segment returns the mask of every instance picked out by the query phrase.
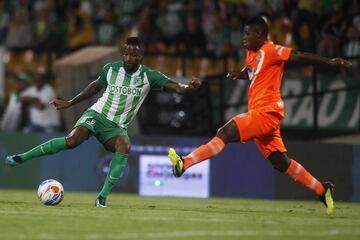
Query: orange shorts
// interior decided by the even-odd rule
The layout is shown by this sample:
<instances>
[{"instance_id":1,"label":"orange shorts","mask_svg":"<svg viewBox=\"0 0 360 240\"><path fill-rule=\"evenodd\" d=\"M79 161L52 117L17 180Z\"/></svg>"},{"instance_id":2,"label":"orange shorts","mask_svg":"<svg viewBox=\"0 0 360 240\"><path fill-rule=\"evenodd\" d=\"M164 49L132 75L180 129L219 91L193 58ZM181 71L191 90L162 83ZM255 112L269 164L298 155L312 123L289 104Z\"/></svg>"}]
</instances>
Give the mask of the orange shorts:
<instances>
[{"instance_id":1,"label":"orange shorts","mask_svg":"<svg viewBox=\"0 0 360 240\"><path fill-rule=\"evenodd\" d=\"M240 138L240 142L243 143L253 139L258 148L266 159L272 152L278 151L283 152L287 151L282 140L280 133L280 121L279 117L272 113L266 112L261 112L254 110L249 110L251 111L241 114L237 115L231 119L236 123L239 132Z\"/></svg>"}]
</instances>

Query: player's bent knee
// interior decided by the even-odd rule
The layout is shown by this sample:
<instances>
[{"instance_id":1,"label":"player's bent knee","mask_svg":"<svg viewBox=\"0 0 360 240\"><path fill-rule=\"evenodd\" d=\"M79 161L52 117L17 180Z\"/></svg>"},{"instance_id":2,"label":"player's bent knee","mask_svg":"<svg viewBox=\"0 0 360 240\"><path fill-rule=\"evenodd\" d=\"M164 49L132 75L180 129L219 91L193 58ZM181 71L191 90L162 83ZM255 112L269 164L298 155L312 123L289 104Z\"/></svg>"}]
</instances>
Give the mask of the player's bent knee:
<instances>
[{"instance_id":1,"label":"player's bent knee","mask_svg":"<svg viewBox=\"0 0 360 240\"><path fill-rule=\"evenodd\" d=\"M223 134L222 130L223 132L223 128L219 128L216 133L216 137L217 135L218 137Z\"/></svg>"},{"instance_id":2,"label":"player's bent knee","mask_svg":"<svg viewBox=\"0 0 360 240\"><path fill-rule=\"evenodd\" d=\"M283 168L281 164L271 161L271 163L274 169L282 173L283 173L287 170Z\"/></svg>"},{"instance_id":3,"label":"player's bent knee","mask_svg":"<svg viewBox=\"0 0 360 240\"><path fill-rule=\"evenodd\" d=\"M130 144L118 144L120 145L115 145L115 150L118 152L125 153L123 154L128 154L130 151Z\"/></svg>"},{"instance_id":4,"label":"player's bent knee","mask_svg":"<svg viewBox=\"0 0 360 240\"><path fill-rule=\"evenodd\" d=\"M70 149L74 148L78 145L75 143L77 143L75 139L72 137L67 137L66 140L66 146Z\"/></svg>"},{"instance_id":5,"label":"player's bent knee","mask_svg":"<svg viewBox=\"0 0 360 240\"><path fill-rule=\"evenodd\" d=\"M121 146L119 147L115 147L115 152L119 152L124 154L128 154L130 151L130 147L127 147Z\"/></svg>"},{"instance_id":6,"label":"player's bent knee","mask_svg":"<svg viewBox=\"0 0 360 240\"><path fill-rule=\"evenodd\" d=\"M70 132L68 136L66 136L66 143L67 147L71 149L76 147L85 141L88 137L88 131L86 128L80 127L76 127Z\"/></svg>"},{"instance_id":7,"label":"player's bent knee","mask_svg":"<svg viewBox=\"0 0 360 240\"><path fill-rule=\"evenodd\" d=\"M84 141L80 138L82 137L76 136L69 136L67 137L66 138L66 143L67 147L71 149L76 147L82 143Z\"/></svg>"},{"instance_id":8,"label":"player's bent knee","mask_svg":"<svg viewBox=\"0 0 360 240\"><path fill-rule=\"evenodd\" d=\"M115 147L114 145L115 151L127 154L130 152L130 143L128 139L127 138L119 137L115 140Z\"/></svg>"},{"instance_id":9,"label":"player's bent knee","mask_svg":"<svg viewBox=\"0 0 360 240\"><path fill-rule=\"evenodd\" d=\"M216 134L216 136L223 140L225 144L226 142L227 144L228 138L226 132L227 131L223 128L225 127L220 127L222 128L219 128Z\"/></svg>"},{"instance_id":10,"label":"player's bent knee","mask_svg":"<svg viewBox=\"0 0 360 240\"><path fill-rule=\"evenodd\" d=\"M269 155L268 159L271 163L274 169L278 170L278 171L283 173L287 170L289 166L291 161L287 156L285 153L275 152L274 152Z\"/></svg>"},{"instance_id":11,"label":"player's bent knee","mask_svg":"<svg viewBox=\"0 0 360 240\"><path fill-rule=\"evenodd\" d=\"M225 126L218 129L216 136L223 140L224 143L226 144L230 142L237 141L239 140L239 134L238 136L236 130L234 130L227 126Z\"/></svg>"}]
</instances>

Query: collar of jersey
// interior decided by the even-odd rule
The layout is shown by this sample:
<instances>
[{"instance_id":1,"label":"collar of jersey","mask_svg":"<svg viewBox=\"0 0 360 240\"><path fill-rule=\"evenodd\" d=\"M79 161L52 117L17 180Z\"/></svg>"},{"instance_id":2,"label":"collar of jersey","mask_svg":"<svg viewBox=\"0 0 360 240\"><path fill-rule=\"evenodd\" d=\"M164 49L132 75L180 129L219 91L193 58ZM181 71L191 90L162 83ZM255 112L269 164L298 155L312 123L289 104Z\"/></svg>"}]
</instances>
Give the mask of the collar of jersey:
<instances>
[{"instance_id":1,"label":"collar of jersey","mask_svg":"<svg viewBox=\"0 0 360 240\"><path fill-rule=\"evenodd\" d=\"M132 74L126 73L126 72L123 66L121 66L120 71L125 74L127 74L131 76L141 75L140 74L140 70L142 66L142 64L139 64L139 66L137 70L133 73Z\"/></svg>"}]
</instances>

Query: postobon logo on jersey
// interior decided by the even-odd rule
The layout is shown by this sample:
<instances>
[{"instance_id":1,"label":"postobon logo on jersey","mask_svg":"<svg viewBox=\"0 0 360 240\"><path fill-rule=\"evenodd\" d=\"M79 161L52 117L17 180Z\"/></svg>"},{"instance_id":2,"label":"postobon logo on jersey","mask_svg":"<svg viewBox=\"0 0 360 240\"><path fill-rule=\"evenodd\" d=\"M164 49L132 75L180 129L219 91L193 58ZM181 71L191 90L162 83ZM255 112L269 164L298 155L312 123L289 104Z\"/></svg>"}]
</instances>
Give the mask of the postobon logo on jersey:
<instances>
[{"instance_id":1,"label":"postobon logo on jersey","mask_svg":"<svg viewBox=\"0 0 360 240\"><path fill-rule=\"evenodd\" d=\"M120 94L125 95L140 96L141 94L141 88L134 88L123 86L110 85L109 87L111 95L112 94Z\"/></svg>"}]
</instances>

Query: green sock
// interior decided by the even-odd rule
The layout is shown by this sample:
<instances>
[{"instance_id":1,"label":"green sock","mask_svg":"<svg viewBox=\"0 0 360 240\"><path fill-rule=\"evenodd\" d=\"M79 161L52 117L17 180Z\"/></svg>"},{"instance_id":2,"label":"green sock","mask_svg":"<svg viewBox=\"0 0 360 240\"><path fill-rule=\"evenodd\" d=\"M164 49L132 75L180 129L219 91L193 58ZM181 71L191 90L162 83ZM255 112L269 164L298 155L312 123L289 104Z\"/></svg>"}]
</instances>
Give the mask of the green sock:
<instances>
[{"instance_id":1,"label":"green sock","mask_svg":"<svg viewBox=\"0 0 360 240\"><path fill-rule=\"evenodd\" d=\"M99 194L99 196L106 198L109 194L111 190L120 177L122 177L123 174L127 163L128 158L128 154L121 153L119 152L115 152L111 162L108 174L105 180L104 186L103 187Z\"/></svg>"},{"instance_id":2,"label":"green sock","mask_svg":"<svg viewBox=\"0 0 360 240\"><path fill-rule=\"evenodd\" d=\"M17 155L23 160L21 161L26 161L32 158L38 157L42 156L56 153L63 150L67 149L66 143L66 139L65 137L61 137L59 138L55 138L48 141L40 145L39 145L28 151Z\"/></svg>"}]
</instances>

